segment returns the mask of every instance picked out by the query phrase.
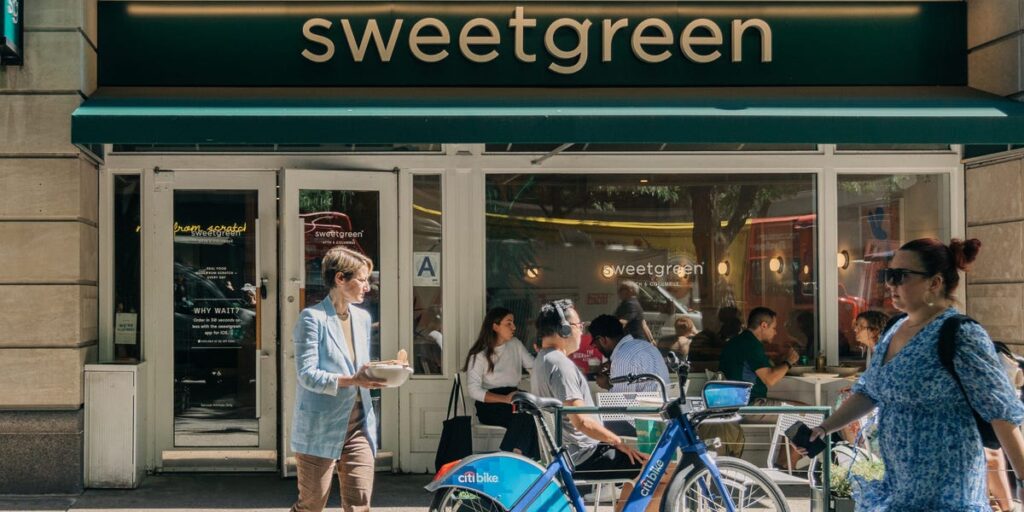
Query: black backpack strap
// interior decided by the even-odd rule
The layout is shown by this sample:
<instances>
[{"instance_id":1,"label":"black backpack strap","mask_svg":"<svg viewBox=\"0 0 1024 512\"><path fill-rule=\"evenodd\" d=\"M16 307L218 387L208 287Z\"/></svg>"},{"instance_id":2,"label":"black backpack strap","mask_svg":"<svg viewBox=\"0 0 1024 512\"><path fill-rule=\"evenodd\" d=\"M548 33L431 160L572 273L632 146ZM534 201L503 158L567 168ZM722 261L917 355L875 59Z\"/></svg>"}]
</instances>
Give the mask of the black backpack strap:
<instances>
[{"instance_id":1,"label":"black backpack strap","mask_svg":"<svg viewBox=\"0 0 1024 512\"><path fill-rule=\"evenodd\" d=\"M953 378L964 396L975 420L983 446L987 448L996 449L1001 446L991 424L983 419L970 402L970 398L954 367L954 359L958 335L961 327L966 323L978 323L977 321L965 315L958 314L946 319L941 327L938 348L940 362Z\"/></svg>"},{"instance_id":2,"label":"black backpack strap","mask_svg":"<svg viewBox=\"0 0 1024 512\"><path fill-rule=\"evenodd\" d=\"M961 328L964 323L977 323L977 321L965 315L957 314L946 319L940 329L938 348L939 358L943 366L951 375L963 391L962 384L954 366L954 359L957 342L957 336Z\"/></svg>"}]
</instances>

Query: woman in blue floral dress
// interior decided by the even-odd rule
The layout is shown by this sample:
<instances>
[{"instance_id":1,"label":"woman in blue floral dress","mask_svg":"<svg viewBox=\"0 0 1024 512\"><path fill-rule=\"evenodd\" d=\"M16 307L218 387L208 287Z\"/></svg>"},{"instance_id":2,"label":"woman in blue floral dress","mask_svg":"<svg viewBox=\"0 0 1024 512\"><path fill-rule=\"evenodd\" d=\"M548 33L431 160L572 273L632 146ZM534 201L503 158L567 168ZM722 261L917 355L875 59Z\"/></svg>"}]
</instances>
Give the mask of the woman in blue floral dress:
<instances>
[{"instance_id":1,"label":"woman in blue floral dress","mask_svg":"<svg viewBox=\"0 0 1024 512\"><path fill-rule=\"evenodd\" d=\"M906 243L894 256L884 276L895 307L908 314L882 336L869 367L852 389L853 395L811 435L813 439L835 431L878 408L878 436L886 473L881 481L867 482L859 479L855 497L858 511L869 512L990 512L986 491L985 458L971 406L992 425L1018 476L1024 475L1024 440L1016 426L1024 421L1024 409L1007 379L987 333L977 324L965 322L957 335L954 366L965 389L967 398L940 362L937 348L942 321L958 313L952 306L959 279L958 270L965 270L976 256L981 243L975 239L964 242L955 239L948 247L936 239L920 239Z\"/></svg>"}]
</instances>

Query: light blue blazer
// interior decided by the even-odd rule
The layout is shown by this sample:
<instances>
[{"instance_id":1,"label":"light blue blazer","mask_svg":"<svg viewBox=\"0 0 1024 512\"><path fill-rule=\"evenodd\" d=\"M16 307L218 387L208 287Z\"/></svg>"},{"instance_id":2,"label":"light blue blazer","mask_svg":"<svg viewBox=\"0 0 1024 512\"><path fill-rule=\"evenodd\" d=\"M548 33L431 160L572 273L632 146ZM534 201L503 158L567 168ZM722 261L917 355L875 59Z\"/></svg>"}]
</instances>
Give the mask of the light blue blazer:
<instances>
[{"instance_id":1,"label":"light blue blazer","mask_svg":"<svg viewBox=\"0 0 1024 512\"><path fill-rule=\"evenodd\" d=\"M355 386L337 387L337 377L354 375L362 365L369 361L369 347L371 335L371 317L365 310L350 306L349 311L352 322L354 355L349 353L339 321L334 318L336 311L329 298L302 311L294 330L295 356L298 383L292 425L291 448L294 452L337 460L341 455L351 412L356 401L356 393L360 394L364 416L363 428L375 455L377 446L377 423L368 389Z\"/></svg>"}]
</instances>

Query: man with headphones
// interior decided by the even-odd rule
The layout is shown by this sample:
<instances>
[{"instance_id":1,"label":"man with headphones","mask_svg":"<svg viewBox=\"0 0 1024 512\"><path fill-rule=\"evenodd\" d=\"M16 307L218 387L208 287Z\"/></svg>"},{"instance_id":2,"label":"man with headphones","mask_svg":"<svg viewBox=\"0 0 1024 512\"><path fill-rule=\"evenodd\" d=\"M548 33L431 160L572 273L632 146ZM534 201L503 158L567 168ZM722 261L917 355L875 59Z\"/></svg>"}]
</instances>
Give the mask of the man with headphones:
<instances>
[{"instance_id":1,"label":"man with headphones","mask_svg":"<svg viewBox=\"0 0 1024 512\"><path fill-rule=\"evenodd\" d=\"M579 349L582 333L586 325L580 319L570 300L564 299L542 305L535 324L543 346L537 355L531 380L532 393L538 396L558 399L566 406L595 406L586 378L568 356ZM648 456L625 444L619 436L608 430L596 416L584 414L564 414L562 418L563 443L576 467L576 472L583 477L589 472L594 472L602 478L632 478L636 476Z\"/></svg>"}]
</instances>

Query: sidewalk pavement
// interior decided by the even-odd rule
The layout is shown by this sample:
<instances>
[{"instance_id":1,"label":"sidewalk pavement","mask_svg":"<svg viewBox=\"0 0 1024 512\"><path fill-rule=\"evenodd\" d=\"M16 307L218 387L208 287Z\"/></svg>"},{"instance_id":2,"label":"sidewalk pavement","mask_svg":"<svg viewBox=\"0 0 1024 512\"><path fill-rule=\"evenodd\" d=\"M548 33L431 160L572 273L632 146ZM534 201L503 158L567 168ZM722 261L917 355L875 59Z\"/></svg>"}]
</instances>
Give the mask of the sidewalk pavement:
<instances>
[{"instance_id":1,"label":"sidewalk pavement","mask_svg":"<svg viewBox=\"0 0 1024 512\"><path fill-rule=\"evenodd\" d=\"M108 490L90 489L78 496L50 496L16 497L0 495L0 511L79 511L83 512L114 511L156 511L160 512L197 511L223 512L228 511L264 511L287 512L296 497L296 483L294 478L284 479L275 474L235 473L191 473L187 474L165 474L147 477L140 488L133 490ZM372 507L375 512L423 512L428 510L432 496L423 489L433 475L377 473L375 483ZM807 488L782 488L791 497L790 504L792 512L808 512ZM340 511L339 495L335 485L327 510ZM608 511L611 507L603 506L602 510Z\"/></svg>"}]
</instances>

